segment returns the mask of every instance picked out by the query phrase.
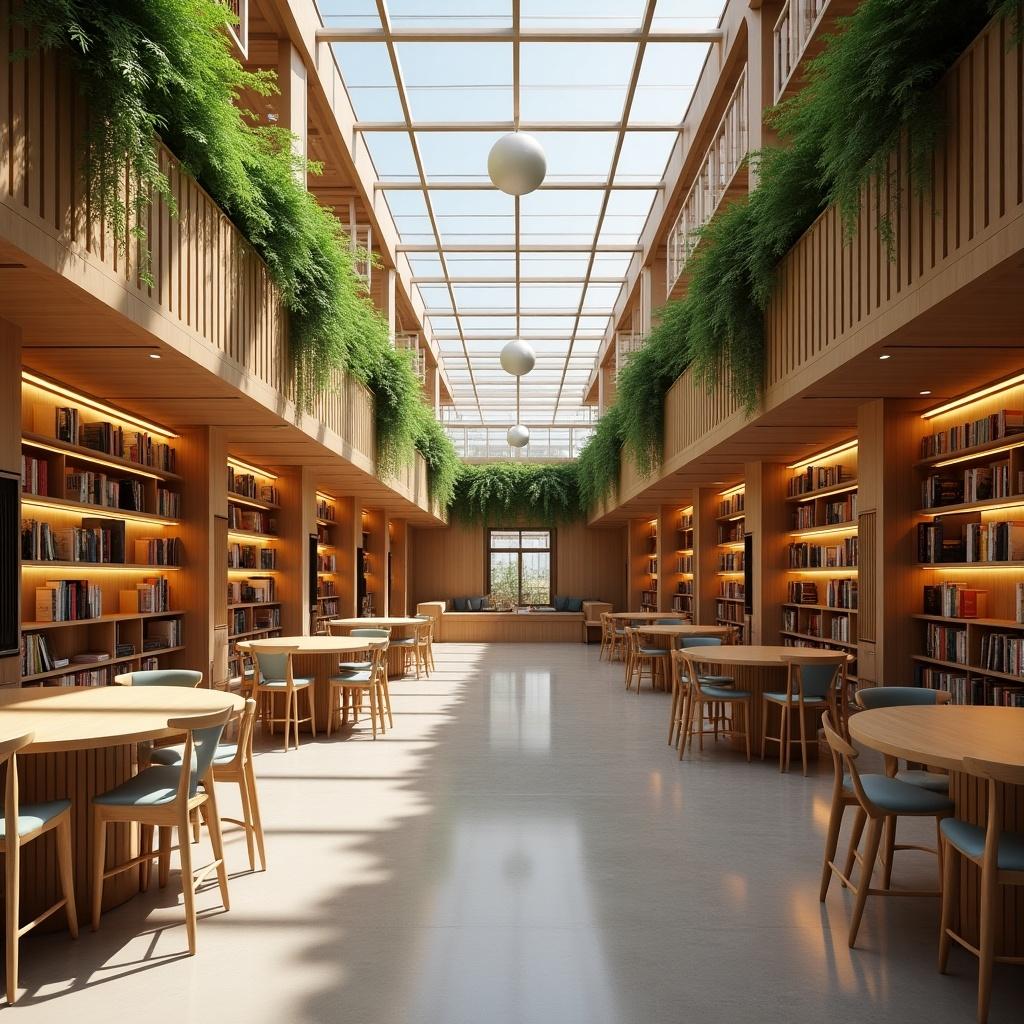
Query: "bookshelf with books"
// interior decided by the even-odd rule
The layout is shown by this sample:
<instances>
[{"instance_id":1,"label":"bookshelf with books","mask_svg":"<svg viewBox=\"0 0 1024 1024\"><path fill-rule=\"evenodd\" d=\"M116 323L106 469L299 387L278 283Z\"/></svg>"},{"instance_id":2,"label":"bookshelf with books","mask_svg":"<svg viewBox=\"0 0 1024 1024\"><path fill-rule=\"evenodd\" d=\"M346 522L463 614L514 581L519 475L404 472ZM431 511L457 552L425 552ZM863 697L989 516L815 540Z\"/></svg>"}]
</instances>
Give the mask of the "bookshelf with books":
<instances>
[{"instance_id":1,"label":"bookshelf with books","mask_svg":"<svg viewBox=\"0 0 1024 1024\"><path fill-rule=\"evenodd\" d=\"M246 669L246 660L237 648L238 641L282 635L282 605L279 590L284 550L280 535L281 497L282 482L275 473L229 456L226 463L227 545L224 583L228 618L228 678L237 680Z\"/></svg>"},{"instance_id":2,"label":"bookshelf with books","mask_svg":"<svg viewBox=\"0 0 1024 1024\"><path fill-rule=\"evenodd\" d=\"M740 484L718 494L716 508L716 562L714 594L714 624L738 626L741 641L748 642L749 638L746 626L744 584L746 513L746 485Z\"/></svg>"},{"instance_id":3,"label":"bookshelf with books","mask_svg":"<svg viewBox=\"0 0 1024 1024\"><path fill-rule=\"evenodd\" d=\"M340 533L338 504L334 497L318 491L315 496L316 505L317 564L316 605L313 627L315 632L327 633L327 620L338 617L341 592L339 577L341 570Z\"/></svg>"},{"instance_id":4,"label":"bookshelf with books","mask_svg":"<svg viewBox=\"0 0 1024 1024\"><path fill-rule=\"evenodd\" d=\"M696 563L694 538L695 530L694 506L689 505L672 511L668 518L668 534L674 539L673 550L668 554L672 561L671 571L666 573L666 581L671 589L669 595L669 609L691 621L695 621L695 605Z\"/></svg>"},{"instance_id":5,"label":"bookshelf with books","mask_svg":"<svg viewBox=\"0 0 1024 1024\"><path fill-rule=\"evenodd\" d=\"M914 678L919 686L949 690L955 703L1024 707L1024 382L1017 380L995 385L924 412L916 470L920 493L911 555L918 570L918 602L914 619Z\"/></svg>"},{"instance_id":6,"label":"bookshelf with books","mask_svg":"<svg viewBox=\"0 0 1024 1024\"><path fill-rule=\"evenodd\" d=\"M782 608L781 638L785 646L831 649L857 655L858 568L859 550L858 527L858 442L852 439L787 467L786 503L790 511L785 564L787 599ZM856 662L849 665L848 674L856 681Z\"/></svg>"},{"instance_id":7,"label":"bookshelf with books","mask_svg":"<svg viewBox=\"0 0 1024 1024\"><path fill-rule=\"evenodd\" d=\"M176 473L175 433L26 370L21 380L21 647L19 676L22 685L105 685L111 681L115 664L120 672L138 670L143 665L172 666L183 647L183 612L178 609L178 581L184 556L180 528L182 478Z\"/></svg>"}]
</instances>

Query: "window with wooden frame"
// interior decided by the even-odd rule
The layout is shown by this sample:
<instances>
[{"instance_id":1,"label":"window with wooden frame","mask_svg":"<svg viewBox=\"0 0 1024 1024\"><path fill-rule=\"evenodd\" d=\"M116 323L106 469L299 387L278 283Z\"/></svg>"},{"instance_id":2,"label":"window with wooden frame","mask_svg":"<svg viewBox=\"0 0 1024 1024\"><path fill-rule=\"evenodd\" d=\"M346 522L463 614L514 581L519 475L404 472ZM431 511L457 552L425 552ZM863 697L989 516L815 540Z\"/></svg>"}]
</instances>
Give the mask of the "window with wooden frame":
<instances>
[{"instance_id":1,"label":"window with wooden frame","mask_svg":"<svg viewBox=\"0 0 1024 1024\"><path fill-rule=\"evenodd\" d=\"M490 529L488 533L487 565L488 569L487 587L491 598L491 604L496 608L531 605L551 605L554 588L554 531L541 529Z\"/></svg>"}]
</instances>

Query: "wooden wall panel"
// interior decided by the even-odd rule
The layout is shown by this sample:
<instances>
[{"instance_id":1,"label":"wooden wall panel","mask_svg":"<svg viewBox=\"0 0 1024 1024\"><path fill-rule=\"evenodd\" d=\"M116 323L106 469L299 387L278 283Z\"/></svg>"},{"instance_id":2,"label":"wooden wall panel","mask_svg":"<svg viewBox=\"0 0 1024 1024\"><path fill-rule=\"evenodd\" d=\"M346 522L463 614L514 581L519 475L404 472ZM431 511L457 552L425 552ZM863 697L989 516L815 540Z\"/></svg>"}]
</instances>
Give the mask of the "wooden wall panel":
<instances>
[{"instance_id":1,"label":"wooden wall panel","mask_svg":"<svg viewBox=\"0 0 1024 1024\"><path fill-rule=\"evenodd\" d=\"M483 526L455 524L443 529L411 528L409 546L409 608L423 602L439 600L450 601L455 597L480 595L486 592L485 532ZM625 527L595 529L579 524L557 526L555 539L556 551L555 580L557 593L610 602L618 609L624 608L626 577Z\"/></svg>"},{"instance_id":2,"label":"wooden wall panel","mask_svg":"<svg viewBox=\"0 0 1024 1024\"><path fill-rule=\"evenodd\" d=\"M5 321L0 320L0 471L20 478L21 388L20 374L21 366L21 346L20 333L17 328ZM0 686L17 686L20 679L20 658L16 656L0 659ZM4 141L0 137L0 147Z\"/></svg>"}]
</instances>

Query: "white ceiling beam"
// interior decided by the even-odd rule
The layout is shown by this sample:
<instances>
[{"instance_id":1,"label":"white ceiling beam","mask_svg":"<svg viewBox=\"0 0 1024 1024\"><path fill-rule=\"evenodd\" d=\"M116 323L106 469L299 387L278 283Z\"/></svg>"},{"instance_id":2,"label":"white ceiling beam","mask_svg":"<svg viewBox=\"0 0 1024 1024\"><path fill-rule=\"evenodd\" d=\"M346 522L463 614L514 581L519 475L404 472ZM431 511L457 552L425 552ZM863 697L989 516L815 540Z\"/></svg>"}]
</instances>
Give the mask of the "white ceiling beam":
<instances>
[{"instance_id":1,"label":"white ceiling beam","mask_svg":"<svg viewBox=\"0 0 1024 1024\"><path fill-rule=\"evenodd\" d=\"M489 180L445 181L432 180L428 182L427 188L432 191L479 191L494 192L494 187ZM604 182L578 180L554 181L548 180L540 185L538 191L578 191L582 190L599 191L604 188ZM422 191L418 181L378 181L373 184L376 191ZM664 181L645 182L617 182L614 186L615 190L636 191L658 191L664 189Z\"/></svg>"},{"instance_id":2,"label":"white ceiling beam","mask_svg":"<svg viewBox=\"0 0 1024 1024\"><path fill-rule=\"evenodd\" d=\"M515 130L515 120L489 121L417 121L408 126L402 121L371 121L357 122L354 127L355 131L368 134L409 131L410 126L413 131L424 133L454 132L477 133L491 133L510 132ZM606 133L619 131L621 126L619 121L520 121L519 130L534 132ZM645 132L672 133L681 131L681 122L634 122L627 127L630 132Z\"/></svg>"},{"instance_id":3,"label":"white ceiling beam","mask_svg":"<svg viewBox=\"0 0 1024 1024\"><path fill-rule=\"evenodd\" d=\"M446 284L449 279L453 285L516 285L516 277L510 276L450 275L447 279L443 276L424 275L411 277L410 283L416 285L433 285ZM581 274L570 276L521 276L518 282L523 285L566 285L583 284L586 280ZM591 276L589 284L620 285L625 281L624 274L619 276Z\"/></svg>"},{"instance_id":4,"label":"white ceiling beam","mask_svg":"<svg viewBox=\"0 0 1024 1024\"><path fill-rule=\"evenodd\" d=\"M463 335L457 332L440 330L433 333L434 339L440 342L447 341L461 341L464 337L467 342L490 342L502 340L508 337L508 332L497 331L492 335L484 335L477 332L467 332ZM527 334L524 340L533 341L565 341L567 336L563 333ZM592 331L590 332L577 332L576 341L601 341L604 337L604 331ZM457 360L459 356L449 353L448 358Z\"/></svg>"},{"instance_id":5,"label":"white ceiling beam","mask_svg":"<svg viewBox=\"0 0 1024 1024\"><path fill-rule=\"evenodd\" d=\"M432 243L398 243L397 251L407 253L501 253L514 254L517 250L515 243L479 244L449 244L443 245L439 241ZM603 243L596 246L588 244L551 244L533 243L519 246L519 251L526 253L634 253L642 250L638 245L630 244Z\"/></svg>"},{"instance_id":6,"label":"white ceiling beam","mask_svg":"<svg viewBox=\"0 0 1024 1024\"><path fill-rule=\"evenodd\" d=\"M523 317L564 317L577 318L579 314L578 310L563 308L541 309L527 307L518 312L517 306L503 307L477 308L461 306L458 311L462 317L511 317L519 315ZM423 309L424 316L433 318L444 317L451 317L455 315L452 309L435 307ZM583 316L608 317L612 314L607 310L590 311L584 310Z\"/></svg>"},{"instance_id":7,"label":"white ceiling beam","mask_svg":"<svg viewBox=\"0 0 1024 1024\"><path fill-rule=\"evenodd\" d=\"M327 26L317 31L317 41L331 43L357 42L362 43L378 42L483 43L491 42L512 43L516 37L514 28L452 27L380 27L358 27L348 28ZM613 29L581 27L563 28L519 28L518 39L523 43L640 43L644 42L709 44L722 40L721 30L679 31L664 29L653 29L647 26L636 29Z\"/></svg>"}]
</instances>

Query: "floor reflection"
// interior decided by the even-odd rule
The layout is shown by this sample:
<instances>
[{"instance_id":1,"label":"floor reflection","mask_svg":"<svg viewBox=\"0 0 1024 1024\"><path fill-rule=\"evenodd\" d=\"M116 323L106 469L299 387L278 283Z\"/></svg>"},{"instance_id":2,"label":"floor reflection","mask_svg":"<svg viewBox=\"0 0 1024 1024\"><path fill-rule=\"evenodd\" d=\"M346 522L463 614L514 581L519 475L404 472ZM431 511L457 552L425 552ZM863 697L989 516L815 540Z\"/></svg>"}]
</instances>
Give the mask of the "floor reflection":
<instances>
[{"instance_id":1,"label":"floor reflection","mask_svg":"<svg viewBox=\"0 0 1024 1024\"><path fill-rule=\"evenodd\" d=\"M423 923L423 948L416 957L419 967L412 1000L417 1024L504 1024L558 1021L562 1024L622 1024L614 998L607 959L599 933L578 825L575 820L511 815L458 821L453 828L447 872Z\"/></svg>"},{"instance_id":2,"label":"floor reflection","mask_svg":"<svg viewBox=\"0 0 1024 1024\"><path fill-rule=\"evenodd\" d=\"M551 673L547 671L525 671L521 672L491 672L489 685L490 731L490 745L493 750L548 751L551 745Z\"/></svg>"}]
</instances>

